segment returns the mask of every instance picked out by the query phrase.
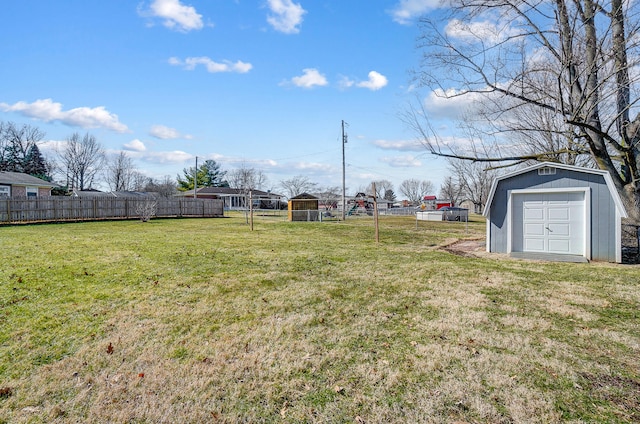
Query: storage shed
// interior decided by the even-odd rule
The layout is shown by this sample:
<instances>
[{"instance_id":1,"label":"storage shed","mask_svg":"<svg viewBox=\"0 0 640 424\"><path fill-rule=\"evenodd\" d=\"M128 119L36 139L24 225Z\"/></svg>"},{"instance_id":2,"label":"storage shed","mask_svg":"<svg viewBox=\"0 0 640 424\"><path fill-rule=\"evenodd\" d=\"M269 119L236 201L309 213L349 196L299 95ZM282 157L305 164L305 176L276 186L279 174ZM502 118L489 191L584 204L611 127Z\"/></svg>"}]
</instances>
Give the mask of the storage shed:
<instances>
[{"instance_id":1,"label":"storage shed","mask_svg":"<svg viewBox=\"0 0 640 424\"><path fill-rule=\"evenodd\" d=\"M490 252L507 253L513 256L557 260L595 260L613 262L622 262L621 239L621 218L626 218L627 214L611 177L607 171L586 168L554 163L544 162L496 178L493 182L483 214L487 220L486 250Z\"/></svg>"},{"instance_id":2,"label":"storage shed","mask_svg":"<svg viewBox=\"0 0 640 424\"><path fill-rule=\"evenodd\" d=\"M319 202L318 198L307 193L303 193L289 199L288 204L288 217L289 221L315 221L319 220L319 213L318 208Z\"/></svg>"}]
</instances>

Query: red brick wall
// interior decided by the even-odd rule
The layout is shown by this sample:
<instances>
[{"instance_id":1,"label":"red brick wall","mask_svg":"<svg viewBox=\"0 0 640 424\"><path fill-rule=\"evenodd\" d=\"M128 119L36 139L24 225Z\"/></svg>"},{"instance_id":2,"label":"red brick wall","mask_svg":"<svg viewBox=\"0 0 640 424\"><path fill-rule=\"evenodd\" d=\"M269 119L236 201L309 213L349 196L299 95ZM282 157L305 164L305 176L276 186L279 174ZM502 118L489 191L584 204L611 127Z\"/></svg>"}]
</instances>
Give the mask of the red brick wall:
<instances>
[{"instance_id":1,"label":"red brick wall","mask_svg":"<svg viewBox=\"0 0 640 424\"><path fill-rule=\"evenodd\" d=\"M22 186L12 186L11 189L11 196L14 197L25 197L26 195L26 187Z\"/></svg>"},{"instance_id":2,"label":"red brick wall","mask_svg":"<svg viewBox=\"0 0 640 424\"><path fill-rule=\"evenodd\" d=\"M24 186L12 186L11 189L11 196L14 197L22 197L26 196L26 187ZM38 190L38 194L36 194L40 197L44 197L52 195L51 194L51 189L49 188L43 187L39 187Z\"/></svg>"}]
</instances>

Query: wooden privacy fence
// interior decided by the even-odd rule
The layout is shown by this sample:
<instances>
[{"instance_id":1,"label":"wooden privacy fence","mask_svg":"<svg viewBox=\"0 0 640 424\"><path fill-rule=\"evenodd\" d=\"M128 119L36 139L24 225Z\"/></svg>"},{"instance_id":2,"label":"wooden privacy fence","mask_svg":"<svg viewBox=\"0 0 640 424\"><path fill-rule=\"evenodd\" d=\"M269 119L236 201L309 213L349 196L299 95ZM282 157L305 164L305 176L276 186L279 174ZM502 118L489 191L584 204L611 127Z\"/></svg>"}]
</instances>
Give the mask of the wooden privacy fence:
<instances>
[{"instance_id":1,"label":"wooden privacy fence","mask_svg":"<svg viewBox=\"0 0 640 424\"><path fill-rule=\"evenodd\" d=\"M215 199L169 198L105 197L92 197L88 198L60 196L50 196L33 198L21 197L0 198L0 224L41 222L82 221L118 219L126 219L141 218L145 213L149 217L224 217L223 200Z\"/></svg>"}]
</instances>

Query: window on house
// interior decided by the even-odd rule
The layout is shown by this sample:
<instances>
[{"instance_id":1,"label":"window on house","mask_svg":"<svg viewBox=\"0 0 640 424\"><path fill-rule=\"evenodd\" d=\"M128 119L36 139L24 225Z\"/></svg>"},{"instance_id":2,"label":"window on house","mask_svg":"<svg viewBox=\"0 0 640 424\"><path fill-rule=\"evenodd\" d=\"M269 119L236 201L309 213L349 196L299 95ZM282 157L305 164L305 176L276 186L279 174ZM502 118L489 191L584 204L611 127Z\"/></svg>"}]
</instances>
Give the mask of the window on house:
<instances>
[{"instance_id":1,"label":"window on house","mask_svg":"<svg viewBox=\"0 0 640 424\"><path fill-rule=\"evenodd\" d=\"M10 197L11 192L10 187L11 186L0 186L0 197Z\"/></svg>"},{"instance_id":2,"label":"window on house","mask_svg":"<svg viewBox=\"0 0 640 424\"><path fill-rule=\"evenodd\" d=\"M26 193L27 197L37 197L38 193L38 188L36 187L26 187Z\"/></svg>"},{"instance_id":3,"label":"window on house","mask_svg":"<svg viewBox=\"0 0 640 424\"><path fill-rule=\"evenodd\" d=\"M538 174L541 175L555 175L556 173L556 168L550 167L545 167L538 169Z\"/></svg>"}]
</instances>

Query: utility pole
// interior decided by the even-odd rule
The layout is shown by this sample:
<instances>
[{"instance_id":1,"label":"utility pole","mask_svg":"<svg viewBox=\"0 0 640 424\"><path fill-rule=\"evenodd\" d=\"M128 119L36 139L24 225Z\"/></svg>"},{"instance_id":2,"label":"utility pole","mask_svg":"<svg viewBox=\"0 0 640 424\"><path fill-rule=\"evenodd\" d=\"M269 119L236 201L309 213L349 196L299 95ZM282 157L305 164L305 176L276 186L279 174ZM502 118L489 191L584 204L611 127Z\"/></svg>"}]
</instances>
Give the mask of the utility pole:
<instances>
[{"instance_id":1,"label":"utility pole","mask_svg":"<svg viewBox=\"0 0 640 424\"><path fill-rule=\"evenodd\" d=\"M345 221L346 201L345 173L345 145L347 142L347 135L345 132L345 121L343 120L341 121L342 133L342 142L341 140L342 148L342 221Z\"/></svg>"},{"instance_id":2,"label":"utility pole","mask_svg":"<svg viewBox=\"0 0 640 424\"><path fill-rule=\"evenodd\" d=\"M197 197L197 184L198 166L198 158L196 155L195 159L195 163L194 182L194 194L193 196L195 200Z\"/></svg>"}]
</instances>

